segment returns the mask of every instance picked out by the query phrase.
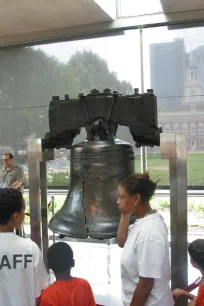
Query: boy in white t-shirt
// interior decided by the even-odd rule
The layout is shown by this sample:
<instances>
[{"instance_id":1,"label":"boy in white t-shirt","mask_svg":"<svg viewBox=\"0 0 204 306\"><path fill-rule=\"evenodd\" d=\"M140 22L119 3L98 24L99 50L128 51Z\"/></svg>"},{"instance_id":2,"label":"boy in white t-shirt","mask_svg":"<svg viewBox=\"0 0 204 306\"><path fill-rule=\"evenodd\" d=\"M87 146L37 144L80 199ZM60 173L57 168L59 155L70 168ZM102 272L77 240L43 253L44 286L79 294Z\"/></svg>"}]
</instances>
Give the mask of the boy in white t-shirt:
<instances>
[{"instance_id":1,"label":"boy in white t-shirt","mask_svg":"<svg viewBox=\"0 0 204 306\"><path fill-rule=\"evenodd\" d=\"M48 277L42 258L41 253L37 245L33 241L22 238L14 234L14 229L20 229L24 221L25 213L25 203L23 198L21 192L10 188L0 189L0 306L35 306L39 305L39 301L42 290L48 286Z\"/></svg>"}]
</instances>

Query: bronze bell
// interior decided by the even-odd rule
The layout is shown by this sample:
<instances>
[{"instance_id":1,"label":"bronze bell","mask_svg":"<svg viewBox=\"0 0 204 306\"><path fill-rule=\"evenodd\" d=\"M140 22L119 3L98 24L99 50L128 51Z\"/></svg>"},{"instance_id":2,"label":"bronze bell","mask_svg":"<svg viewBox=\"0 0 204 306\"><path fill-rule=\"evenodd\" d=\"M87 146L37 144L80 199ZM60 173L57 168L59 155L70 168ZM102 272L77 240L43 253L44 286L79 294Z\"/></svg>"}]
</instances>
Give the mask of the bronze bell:
<instances>
[{"instance_id":1,"label":"bronze bell","mask_svg":"<svg viewBox=\"0 0 204 306\"><path fill-rule=\"evenodd\" d=\"M116 140L95 141L87 140L73 146L70 153L70 186L68 194L63 207L54 215L49 224L49 228L54 232L76 238L85 238L89 237L97 239L108 239L116 237L117 230L120 218L120 213L117 206L117 190L118 186L123 179L135 172L135 168L134 153L132 147L129 143L115 139Z\"/></svg>"},{"instance_id":2,"label":"bronze bell","mask_svg":"<svg viewBox=\"0 0 204 306\"><path fill-rule=\"evenodd\" d=\"M61 100L55 96L50 103L49 110L49 124L50 132L46 133L43 145L45 149L63 148L71 149L70 168L70 176L71 176L69 192L63 206L50 221L49 228L53 231L63 235L76 238L85 238L89 237L99 239L107 239L116 237L117 229L120 217L120 213L117 207L117 188L121 181L128 176L134 173L134 154L131 145L125 142L115 139L118 126L119 125L128 127L130 132L137 147L146 146L159 146L161 129L157 126L157 100L155 95L150 91L141 95L136 88L134 95L121 95L108 89L101 93L94 88L89 95L80 94L78 99L71 99L67 96ZM87 140L74 146L72 144L75 137L79 134L82 127L85 127L87 134Z\"/></svg>"}]
</instances>

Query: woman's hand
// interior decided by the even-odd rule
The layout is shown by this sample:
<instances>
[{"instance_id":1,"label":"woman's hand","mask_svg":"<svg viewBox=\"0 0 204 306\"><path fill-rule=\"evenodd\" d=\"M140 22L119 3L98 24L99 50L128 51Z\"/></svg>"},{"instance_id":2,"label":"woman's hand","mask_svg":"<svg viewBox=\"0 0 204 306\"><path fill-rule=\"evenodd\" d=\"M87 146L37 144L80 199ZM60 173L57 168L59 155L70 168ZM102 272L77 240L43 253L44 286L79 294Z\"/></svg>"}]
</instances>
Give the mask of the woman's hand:
<instances>
[{"instance_id":1,"label":"woman's hand","mask_svg":"<svg viewBox=\"0 0 204 306\"><path fill-rule=\"evenodd\" d=\"M128 230L130 219L131 214L127 214L121 213L121 217L118 229L117 236L117 240L119 247L123 248L126 241L127 240Z\"/></svg>"},{"instance_id":2,"label":"woman's hand","mask_svg":"<svg viewBox=\"0 0 204 306\"><path fill-rule=\"evenodd\" d=\"M196 298L195 296L191 294L184 290L180 289L175 289L172 293L175 300L176 301L178 301L182 296L186 297L190 300L194 301ZM193 303L192 305L194 305Z\"/></svg>"},{"instance_id":3,"label":"woman's hand","mask_svg":"<svg viewBox=\"0 0 204 306\"><path fill-rule=\"evenodd\" d=\"M124 216L126 218L130 218L131 217L131 213L126 213L121 211L121 216Z\"/></svg>"}]
</instances>

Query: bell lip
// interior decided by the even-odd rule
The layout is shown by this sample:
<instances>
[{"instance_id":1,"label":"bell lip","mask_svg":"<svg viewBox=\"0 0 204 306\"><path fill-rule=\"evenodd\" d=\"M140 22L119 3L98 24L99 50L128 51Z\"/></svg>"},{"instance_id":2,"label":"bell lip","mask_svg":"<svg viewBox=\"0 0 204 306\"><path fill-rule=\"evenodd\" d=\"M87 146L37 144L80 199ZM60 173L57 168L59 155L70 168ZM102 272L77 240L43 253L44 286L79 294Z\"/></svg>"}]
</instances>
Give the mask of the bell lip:
<instances>
[{"instance_id":1,"label":"bell lip","mask_svg":"<svg viewBox=\"0 0 204 306\"><path fill-rule=\"evenodd\" d=\"M48 228L53 232L59 234L66 235L67 237L76 238L81 238L83 239L88 238L88 234L85 223L83 228L81 225L80 227L75 224L75 228L77 228L77 230L81 232L78 236L78 234L74 234L74 232L73 230L69 232L69 231L61 229L56 229L56 226L52 223L54 217L56 217L56 214L50 221L48 225ZM70 226L66 228L71 228L71 223ZM75 232L77 232L76 230Z\"/></svg>"},{"instance_id":2,"label":"bell lip","mask_svg":"<svg viewBox=\"0 0 204 306\"><path fill-rule=\"evenodd\" d=\"M54 232L49 226L50 230L51 230L55 233L61 235L61 234L64 235L69 238L80 239L85 239L89 238L99 240L103 240L112 239L116 238L117 234L116 232L112 233L104 234L103 232L103 234L101 233L97 234L93 232L91 234L91 232L85 235L86 234L82 235L74 235L72 234L68 235L66 231L61 230L57 231L55 230Z\"/></svg>"},{"instance_id":3,"label":"bell lip","mask_svg":"<svg viewBox=\"0 0 204 306\"><path fill-rule=\"evenodd\" d=\"M49 229L53 232L58 234L61 235L61 234L67 236L65 237L73 238L84 239L88 238L88 234L86 233L85 235L85 233L81 235L68 234L67 231L59 230L55 231L57 230L53 229L48 225Z\"/></svg>"},{"instance_id":4,"label":"bell lip","mask_svg":"<svg viewBox=\"0 0 204 306\"><path fill-rule=\"evenodd\" d=\"M89 237L93 239L102 240L113 239L117 237L117 233L110 233L106 235L102 234L88 233L88 237Z\"/></svg>"}]
</instances>

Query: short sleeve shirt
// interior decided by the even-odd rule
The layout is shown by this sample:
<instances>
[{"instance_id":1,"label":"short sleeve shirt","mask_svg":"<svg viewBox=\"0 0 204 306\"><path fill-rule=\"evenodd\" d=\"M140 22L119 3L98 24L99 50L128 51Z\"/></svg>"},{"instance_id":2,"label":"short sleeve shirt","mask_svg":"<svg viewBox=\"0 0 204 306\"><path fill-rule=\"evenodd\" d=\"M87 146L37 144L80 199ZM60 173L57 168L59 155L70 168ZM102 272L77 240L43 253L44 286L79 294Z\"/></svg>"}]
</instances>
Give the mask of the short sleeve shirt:
<instances>
[{"instance_id":1,"label":"short sleeve shirt","mask_svg":"<svg viewBox=\"0 0 204 306\"><path fill-rule=\"evenodd\" d=\"M140 277L149 278L154 278L154 283L153 288L146 302L145 306L173 306L173 299L169 284L170 280L170 267L169 254L168 231L162 217L157 212L140 219L136 220L134 224L129 227L128 237L123 249L121 260L122 297L123 303L128 306L130 305L132 298Z\"/></svg>"},{"instance_id":2,"label":"short sleeve shirt","mask_svg":"<svg viewBox=\"0 0 204 306\"><path fill-rule=\"evenodd\" d=\"M57 281L48 288L42 293L41 299L40 306L76 306L96 306L92 290L90 285L86 280L79 278L73 278L72 280L62 281Z\"/></svg>"},{"instance_id":3,"label":"short sleeve shirt","mask_svg":"<svg viewBox=\"0 0 204 306\"><path fill-rule=\"evenodd\" d=\"M197 302L197 306L204 306L204 285L201 285L198 292Z\"/></svg>"},{"instance_id":4,"label":"short sleeve shirt","mask_svg":"<svg viewBox=\"0 0 204 306\"><path fill-rule=\"evenodd\" d=\"M15 165L11 168L13 169L8 169L5 167L4 166L1 170L0 168L0 188L6 188L10 187L13 183L17 181L17 180L23 183L19 188L20 191L23 192L23 185L25 180L24 176L24 172L22 168L20 166L16 165Z\"/></svg>"},{"instance_id":5,"label":"short sleeve shirt","mask_svg":"<svg viewBox=\"0 0 204 306\"><path fill-rule=\"evenodd\" d=\"M42 258L41 253L37 245L32 241L18 236L13 233L0 233L0 306L36 306L36 298L40 297L42 290L46 289L48 285L48 277Z\"/></svg>"}]
</instances>

